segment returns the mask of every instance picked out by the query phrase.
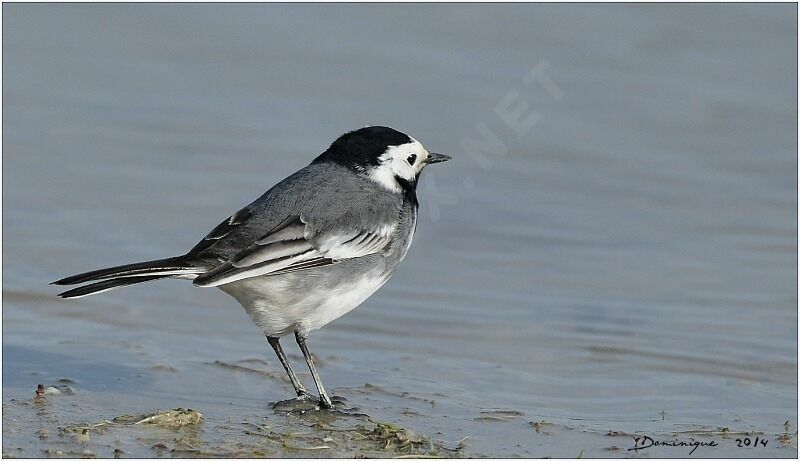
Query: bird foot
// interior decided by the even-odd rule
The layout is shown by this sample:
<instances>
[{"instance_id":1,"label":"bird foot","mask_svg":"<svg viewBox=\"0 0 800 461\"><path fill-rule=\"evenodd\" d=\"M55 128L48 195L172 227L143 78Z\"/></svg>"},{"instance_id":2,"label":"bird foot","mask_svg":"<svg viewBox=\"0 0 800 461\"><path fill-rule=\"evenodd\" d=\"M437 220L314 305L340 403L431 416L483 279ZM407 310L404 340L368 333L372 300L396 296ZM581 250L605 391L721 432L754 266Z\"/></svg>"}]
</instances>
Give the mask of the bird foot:
<instances>
[{"instance_id":1,"label":"bird foot","mask_svg":"<svg viewBox=\"0 0 800 461\"><path fill-rule=\"evenodd\" d=\"M296 398L275 402L271 404L273 411L284 413L298 413L302 414L311 411L336 411L344 405L347 400L342 397L334 396L331 400L331 404L329 405L321 401L318 397L308 394L302 394Z\"/></svg>"},{"instance_id":2,"label":"bird foot","mask_svg":"<svg viewBox=\"0 0 800 461\"><path fill-rule=\"evenodd\" d=\"M307 411L315 409L319 407L319 399L316 397L309 394L302 394L293 399L284 400L272 403L273 410L280 412Z\"/></svg>"}]
</instances>

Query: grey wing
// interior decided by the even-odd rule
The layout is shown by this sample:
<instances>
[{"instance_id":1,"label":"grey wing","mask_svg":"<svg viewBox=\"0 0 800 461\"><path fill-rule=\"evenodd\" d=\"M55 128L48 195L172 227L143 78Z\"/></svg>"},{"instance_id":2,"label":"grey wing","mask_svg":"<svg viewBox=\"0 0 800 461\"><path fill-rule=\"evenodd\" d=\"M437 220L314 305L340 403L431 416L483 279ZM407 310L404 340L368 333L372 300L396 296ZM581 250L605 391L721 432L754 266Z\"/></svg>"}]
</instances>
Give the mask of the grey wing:
<instances>
[{"instance_id":1,"label":"grey wing","mask_svg":"<svg viewBox=\"0 0 800 461\"><path fill-rule=\"evenodd\" d=\"M389 225L379 225L369 229L350 228L344 229L340 228L319 233L301 214L288 217L266 234L222 264L196 278L193 283L198 286L211 287L259 276L274 275L333 264L341 260L361 257L380 252L390 243L394 227ZM213 230L205 240L211 239L215 235ZM231 223L235 221L232 216Z\"/></svg>"},{"instance_id":2,"label":"grey wing","mask_svg":"<svg viewBox=\"0 0 800 461\"><path fill-rule=\"evenodd\" d=\"M253 214L247 206L238 211L215 227L197 244L188 252L189 255L198 256L210 250L223 239L242 226Z\"/></svg>"}]
</instances>

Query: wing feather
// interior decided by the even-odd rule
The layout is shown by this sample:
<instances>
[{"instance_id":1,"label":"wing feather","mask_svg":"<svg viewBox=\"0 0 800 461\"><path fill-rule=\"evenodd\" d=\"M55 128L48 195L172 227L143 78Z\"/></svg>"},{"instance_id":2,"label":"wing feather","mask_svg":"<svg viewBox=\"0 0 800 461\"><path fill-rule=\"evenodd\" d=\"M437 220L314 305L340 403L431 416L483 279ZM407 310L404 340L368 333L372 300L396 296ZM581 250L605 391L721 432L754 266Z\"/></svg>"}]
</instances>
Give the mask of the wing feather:
<instances>
[{"instance_id":1,"label":"wing feather","mask_svg":"<svg viewBox=\"0 0 800 461\"><path fill-rule=\"evenodd\" d=\"M265 245L258 243L251 247L249 252L238 255L231 261L233 266L237 268L244 268L266 262L276 261L288 257L296 257L306 253L314 249L308 241L303 238L298 240L293 240L270 243Z\"/></svg>"},{"instance_id":2,"label":"wing feather","mask_svg":"<svg viewBox=\"0 0 800 461\"><path fill-rule=\"evenodd\" d=\"M390 226L381 226L373 230L351 229L335 231L319 234L300 216L290 216L265 235L221 265L195 279L194 284L200 286L216 286L243 279L266 275L275 275L333 264L342 260L362 257L379 252L389 244L394 228Z\"/></svg>"},{"instance_id":3,"label":"wing feather","mask_svg":"<svg viewBox=\"0 0 800 461\"><path fill-rule=\"evenodd\" d=\"M189 251L189 254L198 254L206 251L213 247L219 242L226 237L237 227L247 222L252 216L252 212L246 207L238 211L215 227L196 245Z\"/></svg>"}]
</instances>

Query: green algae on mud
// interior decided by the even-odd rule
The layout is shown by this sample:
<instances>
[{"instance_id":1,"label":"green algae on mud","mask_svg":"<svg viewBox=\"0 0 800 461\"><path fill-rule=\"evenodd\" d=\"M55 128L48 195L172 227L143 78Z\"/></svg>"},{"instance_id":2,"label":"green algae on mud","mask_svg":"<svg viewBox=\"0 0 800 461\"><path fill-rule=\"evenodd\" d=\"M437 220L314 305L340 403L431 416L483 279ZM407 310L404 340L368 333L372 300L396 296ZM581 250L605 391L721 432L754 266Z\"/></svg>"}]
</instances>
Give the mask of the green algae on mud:
<instances>
[{"instance_id":1,"label":"green algae on mud","mask_svg":"<svg viewBox=\"0 0 800 461\"><path fill-rule=\"evenodd\" d=\"M255 420L230 421L222 424L210 423L199 411L180 408L114 416L90 422L66 422L69 413L60 411L66 406L80 410L80 402L68 403L66 398L49 398L38 395L30 400L12 400L3 406L5 423L30 432L27 447L3 447L3 456L8 458L37 456L60 457L245 457L458 457L463 446L452 448L400 425L378 421L362 413L339 411L331 412L312 407L293 411L274 411Z\"/></svg>"},{"instance_id":2,"label":"green algae on mud","mask_svg":"<svg viewBox=\"0 0 800 461\"><path fill-rule=\"evenodd\" d=\"M66 432L85 431L89 431L116 425L129 425L150 424L167 428L177 428L192 424L199 424L203 418L202 414L194 410L190 409L176 408L177 409L163 411L159 410L148 414L138 415L123 415L91 425L76 424L67 426L59 429Z\"/></svg>"}]
</instances>

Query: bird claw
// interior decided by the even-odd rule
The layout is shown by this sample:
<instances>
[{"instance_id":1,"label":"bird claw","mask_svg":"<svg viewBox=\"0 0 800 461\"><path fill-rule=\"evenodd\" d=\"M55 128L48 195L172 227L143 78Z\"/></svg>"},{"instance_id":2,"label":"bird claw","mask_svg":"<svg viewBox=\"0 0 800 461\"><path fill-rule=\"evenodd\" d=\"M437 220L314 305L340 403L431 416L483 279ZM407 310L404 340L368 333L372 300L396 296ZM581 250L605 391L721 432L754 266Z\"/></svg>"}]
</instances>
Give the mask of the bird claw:
<instances>
[{"instance_id":1,"label":"bird claw","mask_svg":"<svg viewBox=\"0 0 800 461\"><path fill-rule=\"evenodd\" d=\"M285 400L272 403L272 409L277 412L296 413L304 413L313 410L319 411L320 410L340 412L339 408L345 404L346 400L342 397L334 396L329 403L313 395L305 393L293 399Z\"/></svg>"},{"instance_id":2,"label":"bird claw","mask_svg":"<svg viewBox=\"0 0 800 461\"><path fill-rule=\"evenodd\" d=\"M278 412L292 412L299 411L303 412L315 409L319 406L319 401L316 397L306 394L297 397L297 398L280 401L272 403L272 409Z\"/></svg>"}]
</instances>

